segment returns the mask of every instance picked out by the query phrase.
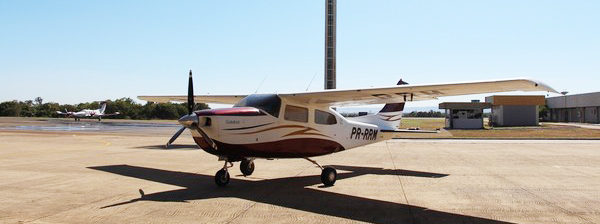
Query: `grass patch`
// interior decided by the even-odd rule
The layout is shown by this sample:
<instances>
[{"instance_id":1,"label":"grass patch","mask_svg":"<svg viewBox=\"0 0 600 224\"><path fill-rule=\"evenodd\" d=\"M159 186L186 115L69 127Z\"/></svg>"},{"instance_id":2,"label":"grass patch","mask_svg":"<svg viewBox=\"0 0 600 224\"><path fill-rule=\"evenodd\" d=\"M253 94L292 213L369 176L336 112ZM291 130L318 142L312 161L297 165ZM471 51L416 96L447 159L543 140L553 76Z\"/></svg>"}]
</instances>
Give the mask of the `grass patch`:
<instances>
[{"instance_id":1,"label":"grass patch","mask_svg":"<svg viewBox=\"0 0 600 224\"><path fill-rule=\"evenodd\" d=\"M600 139L600 130L581 128L572 126L542 125L543 126L528 127L498 128L479 130L448 130L454 137L461 138L521 138L525 139L530 138L538 138L547 139L558 138L562 139L567 138L578 139L583 138L596 139Z\"/></svg>"},{"instance_id":2,"label":"grass patch","mask_svg":"<svg viewBox=\"0 0 600 224\"><path fill-rule=\"evenodd\" d=\"M400 128L403 129L418 127L422 130L434 130L443 128L445 125L445 118L403 118L401 123Z\"/></svg>"},{"instance_id":3,"label":"grass patch","mask_svg":"<svg viewBox=\"0 0 600 224\"><path fill-rule=\"evenodd\" d=\"M600 139L600 130L583 128L571 126L554 125L544 124L540 126L520 127L499 127L493 128L485 125L485 129L479 130L447 130L453 136L448 138L507 138L526 139L530 138L543 139ZM400 128L404 129L409 128L418 127L422 130L434 130L445 126L445 118L403 118Z\"/></svg>"}]
</instances>

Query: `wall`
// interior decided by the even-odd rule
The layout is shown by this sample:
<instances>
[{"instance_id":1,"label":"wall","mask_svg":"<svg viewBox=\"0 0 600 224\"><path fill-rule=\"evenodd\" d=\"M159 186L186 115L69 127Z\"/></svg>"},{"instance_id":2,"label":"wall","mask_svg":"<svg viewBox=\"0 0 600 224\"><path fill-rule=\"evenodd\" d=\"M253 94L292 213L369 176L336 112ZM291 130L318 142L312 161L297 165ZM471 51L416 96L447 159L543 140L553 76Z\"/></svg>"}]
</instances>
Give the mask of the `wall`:
<instances>
[{"instance_id":1,"label":"wall","mask_svg":"<svg viewBox=\"0 0 600 224\"><path fill-rule=\"evenodd\" d=\"M584 122L587 123L599 123L598 118L598 108L596 107L586 107L585 110L585 117Z\"/></svg>"},{"instance_id":2,"label":"wall","mask_svg":"<svg viewBox=\"0 0 600 224\"><path fill-rule=\"evenodd\" d=\"M537 106L495 106L492 108L495 118L498 120L495 120L497 126L535 126L539 125L539 116Z\"/></svg>"},{"instance_id":3,"label":"wall","mask_svg":"<svg viewBox=\"0 0 600 224\"><path fill-rule=\"evenodd\" d=\"M565 96L548 98L546 101L548 108L564 108L587 107L596 107L600 106L600 92L594 92L596 93L591 93Z\"/></svg>"},{"instance_id":4,"label":"wall","mask_svg":"<svg viewBox=\"0 0 600 224\"><path fill-rule=\"evenodd\" d=\"M455 119L451 122L453 122L453 128L456 129L482 129L483 127L483 119Z\"/></svg>"}]
</instances>

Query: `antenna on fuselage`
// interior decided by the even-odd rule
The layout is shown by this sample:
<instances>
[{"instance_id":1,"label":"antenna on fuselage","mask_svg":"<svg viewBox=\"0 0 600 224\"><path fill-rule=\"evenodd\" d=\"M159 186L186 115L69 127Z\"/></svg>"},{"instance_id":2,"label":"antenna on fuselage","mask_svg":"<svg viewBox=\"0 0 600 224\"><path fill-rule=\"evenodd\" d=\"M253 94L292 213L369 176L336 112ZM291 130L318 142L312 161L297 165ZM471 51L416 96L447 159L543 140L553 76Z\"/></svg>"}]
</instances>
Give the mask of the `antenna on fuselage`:
<instances>
[{"instance_id":1,"label":"antenna on fuselage","mask_svg":"<svg viewBox=\"0 0 600 224\"><path fill-rule=\"evenodd\" d=\"M265 76L260 84L255 92L256 94L264 82L266 80L267 76Z\"/></svg>"},{"instance_id":2,"label":"antenna on fuselage","mask_svg":"<svg viewBox=\"0 0 600 224\"><path fill-rule=\"evenodd\" d=\"M310 82L305 91L308 91L309 88L317 74L317 71L315 71L315 73L312 78Z\"/></svg>"}]
</instances>

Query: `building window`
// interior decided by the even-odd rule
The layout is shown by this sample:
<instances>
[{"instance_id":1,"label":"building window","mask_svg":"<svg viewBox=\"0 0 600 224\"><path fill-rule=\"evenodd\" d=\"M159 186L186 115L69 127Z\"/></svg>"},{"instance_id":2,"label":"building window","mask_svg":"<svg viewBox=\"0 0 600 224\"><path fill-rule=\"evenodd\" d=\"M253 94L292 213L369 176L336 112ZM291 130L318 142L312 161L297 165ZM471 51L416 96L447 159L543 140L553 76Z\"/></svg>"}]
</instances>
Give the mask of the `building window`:
<instances>
[{"instance_id":1,"label":"building window","mask_svg":"<svg viewBox=\"0 0 600 224\"><path fill-rule=\"evenodd\" d=\"M335 117L333 114L320 110L315 110L315 116L314 120L316 124L322 124L329 125L336 124L337 122Z\"/></svg>"},{"instance_id":2,"label":"building window","mask_svg":"<svg viewBox=\"0 0 600 224\"><path fill-rule=\"evenodd\" d=\"M284 119L286 120L300 122L304 122L304 123L308 122L308 109L306 108L288 105L286 105Z\"/></svg>"}]
</instances>

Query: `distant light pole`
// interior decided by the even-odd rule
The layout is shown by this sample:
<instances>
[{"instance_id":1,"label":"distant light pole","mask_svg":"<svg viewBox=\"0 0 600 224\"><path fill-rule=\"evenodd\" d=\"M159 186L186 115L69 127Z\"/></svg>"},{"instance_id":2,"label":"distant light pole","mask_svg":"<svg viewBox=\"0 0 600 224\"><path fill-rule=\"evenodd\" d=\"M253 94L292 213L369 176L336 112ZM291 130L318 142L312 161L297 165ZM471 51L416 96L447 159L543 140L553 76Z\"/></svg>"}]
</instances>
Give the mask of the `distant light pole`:
<instances>
[{"instance_id":1,"label":"distant light pole","mask_svg":"<svg viewBox=\"0 0 600 224\"><path fill-rule=\"evenodd\" d=\"M563 111L562 115L563 113L564 119L562 119L566 122L568 122L569 118L568 120L568 110L566 104L566 100L567 102L566 97L567 99L566 95L568 94L568 91L561 91L563 92L559 92L563 95L564 108Z\"/></svg>"}]
</instances>

